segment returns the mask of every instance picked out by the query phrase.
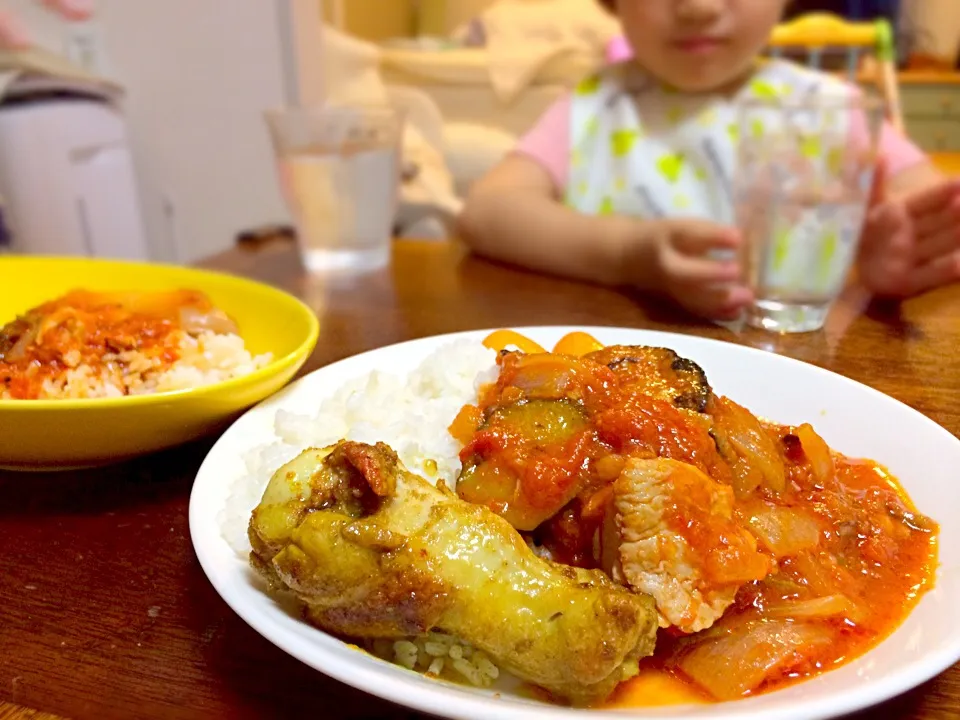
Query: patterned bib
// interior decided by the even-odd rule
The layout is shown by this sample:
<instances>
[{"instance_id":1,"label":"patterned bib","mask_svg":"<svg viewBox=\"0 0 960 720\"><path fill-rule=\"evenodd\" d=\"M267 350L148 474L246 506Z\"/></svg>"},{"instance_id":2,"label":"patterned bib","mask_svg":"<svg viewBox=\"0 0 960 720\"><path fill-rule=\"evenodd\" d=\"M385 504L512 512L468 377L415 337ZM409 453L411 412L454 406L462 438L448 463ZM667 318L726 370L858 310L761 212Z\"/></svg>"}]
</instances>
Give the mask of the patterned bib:
<instances>
[{"instance_id":1,"label":"patterned bib","mask_svg":"<svg viewBox=\"0 0 960 720\"><path fill-rule=\"evenodd\" d=\"M751 164L751 171L768 174L745 198L734 198L740 132L747 132L762 142L750 145L776 153L776 138L799 137L806 171L839 186L844 153L853 133L851 113L812 112L788 115L772 110L751 115L751 126L742 129L738 108L743 101L811 98L851 99L858 91L836 78L779 59L760 63L751 79L733 97L716 94L689 95L674 91L651 79L630 62L612 66L580 83L571 101L570 168L564 202L585 214L620 214L649 219L670 218L696 218L736 226L750 206L773 207L773 195L791 192L790 186L805 183L803 170L763 159ZM771 213L762 232L774 238L772 251L759 260L768 279L788 292L827 292L844 278L859 237L862 218L854 196L852 214L823 212ZM857 177L854 194L865 197L873 173ZM829 198L835 189L813 187L810 195Z\"/></svg>"},{"instance_id":2,"label":"patterned bib","mask_svg":"<svg viewBox=\"0 0 960 720\"><path fill-rule=\"evenodd\" d=\"M716 94L693 95L676 92L649 78L631 62L612 66L581 82L571 99L570 170L564 201L570 206L586 214L623 214L646 218L683 217L707 219L724 224L735 223L733 190L739 123L737 105L742 100L752 98L800 97L815 93L853 93L842 81L780 59L761 63L751 80L733 97ZM774 128L758 127L753 131L763 133Z\"/></svg>"}]
</instances>

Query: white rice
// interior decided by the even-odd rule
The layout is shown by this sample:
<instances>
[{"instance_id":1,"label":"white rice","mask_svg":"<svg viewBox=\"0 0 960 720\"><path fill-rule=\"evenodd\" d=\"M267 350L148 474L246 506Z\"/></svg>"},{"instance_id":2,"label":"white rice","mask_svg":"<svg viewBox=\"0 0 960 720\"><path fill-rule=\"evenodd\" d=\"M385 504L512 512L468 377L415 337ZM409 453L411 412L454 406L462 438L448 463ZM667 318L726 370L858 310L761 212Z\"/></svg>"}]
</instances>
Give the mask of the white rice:
<instances>
[{"instance_id":1,"label":"white rice","mask_svg":"<svg viewBox=\"0 0 960 720\"><path fill-rule=\"evenodd\" d=\"M243 457L247 473L237 481L230 492L220 519L222 533L232 548L245 558L251 549L246 535L251 511L257 505L272 474L282 465L309 447L325 447L343 439L372 443L383 442L391 446L408 469L435 483L442 478L451 489L460 470L459 443L448 433L448 427L464 405L476 402L479 387L496 379L496 353L476 341L458 340L442 346L428 356L411 372L406 374L375 371L346 383L321 402L316 415L306 416L280 410L274 416L275 441L252 449Z\"/></svg>"},{"instance_id":2,"label":"white rice","mask_svg":"<svg viewBox=\"0 0 960 720\"><path fill-rule=\"evenodd\" d=\"M235 334L219 334L205 330L196 337L182 331L179 343L180 356L173 365L165 369L163 360L138 351L125 351L104 356L103 366L96 368L80 362L80 354L77 350L66 353L63 358L68 369L43 381L40 397L46 399L78 399L120 397L128 395L140 395L196 388L246 375L267 364L273 359L270 353L254 356L246 349L242 338ZM10 399L10 393L0 388L0 399Z\"/></svg>"},{"instance_id":3,"label":"white rice","mask_svg":"<svg viewBox=\"0 0 960 720\"><path fill-rule=\"evenodd\" d=\"M500 677L500 670L486 654L470 645L452 636L432 631L426 635L396 640L377 639L367 644L367 649L374 655L412 670L431 676L487 688Z\"/></svg>"},{"instance_id":4,"label":"white rice","mask_svg":"<svg viewBox=\"0 0 960 720\"><path fill-rule=\"evenodd\" d=\"M217 383L247 375L270 363L273 358L272 352L254 356L247 350L243 338L236 334L222 334L206 331L195 337L186 335L180 344L181 356L171 368L153 378L132 394L166 392L184 389L190 389Z\"/></svg>"}]
</instances>

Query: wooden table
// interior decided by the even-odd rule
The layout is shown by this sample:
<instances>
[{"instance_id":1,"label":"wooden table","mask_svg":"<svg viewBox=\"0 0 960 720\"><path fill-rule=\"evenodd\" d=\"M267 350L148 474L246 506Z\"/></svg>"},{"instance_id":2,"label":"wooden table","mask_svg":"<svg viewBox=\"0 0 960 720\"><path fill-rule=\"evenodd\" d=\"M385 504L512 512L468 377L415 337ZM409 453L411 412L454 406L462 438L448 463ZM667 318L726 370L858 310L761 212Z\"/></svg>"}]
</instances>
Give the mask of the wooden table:
<instances>
[{"instance_id":1,"label":"wooden table","mask_svg":"<svg viewBox=\"0 0 960 720\"><path fill-rule=\"evenodd\" d=\"M243 623L219 598L201 571L189 539L187 509L192 480L213 439L124 465L95 471L54 474L0 474L0 717L35 717L22 707L74 718L243 718L311 715L335 720L420 717L328 679L282 653ZM737 336L654 303L610 290L539 276L481 261L448 244L398 242L392 269L351 281L327 284L305 277L288 243L276 243L253 251L233 250L204 265L254 277L293 292L316 308L321 317L321 339L305 370L385 344L438 333L477 328L534 324L613 325L661 329L726 339L778 351L840 372L910 404L953 432L960 433L960 286L940 290L899 306L870 305L858 291L847 293L822 333L781 338L752 332ZM860 716L936 720L960 717L960 664L916 690Z\"/></svg>"}]
</instances>

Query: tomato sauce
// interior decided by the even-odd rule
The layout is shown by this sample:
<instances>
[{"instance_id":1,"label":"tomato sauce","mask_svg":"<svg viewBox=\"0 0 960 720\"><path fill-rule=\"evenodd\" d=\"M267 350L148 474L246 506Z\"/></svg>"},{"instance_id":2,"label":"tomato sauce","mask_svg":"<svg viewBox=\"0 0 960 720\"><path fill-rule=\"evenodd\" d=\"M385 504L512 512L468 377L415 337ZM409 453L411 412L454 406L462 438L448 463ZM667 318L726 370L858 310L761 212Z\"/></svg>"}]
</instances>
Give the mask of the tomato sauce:
<instances>
[{"instance_id":1,"label":"tomato sauce","mask_svg":"<svg viewBox=\"0 0 960 720\"><path fill-rule=\"evenodd\" d=\"M770 560L758 551L755 541L733 520L716 513L705 513L702 508L709 508L714 501L701 483L693 482L681 475L673 477L674 487L670 502L665 509L664 518L666 525L682 536L702 559L702 572L706 583L710 586L764 579L770 569Z\"/></svg>"},{"instance_id":2,"label":"tomato sauce","mask_svg":"<svg viewBox=\"0 0 960 720\"><path fill-rule=\"evenodd\" d=\"M83 367L93 375L117 363L123 353L134 352L160 370L167 368L180 357L179 348L184 311L192 311L196 318L214 309L206 296L194 291L176 291L157 293L100 293L76 290L34 309L0 329L0 384L12 399L34 399L42 396L45 381L59 376L72 368Z\"/></svg>"},{"instance_id":3,"label":"tomato sauce","mask_svg":"<svg viewBox=\"0 0 960 720\"><path fill-rule=\"evenodd\" d=\"M612 485L628 458L669 458L691 465L724 487L734 508L733 519L702 513L716 498L704 496L697 482L675 488L662 518L697 551L706 581L739 585L734 602L712 628L687 636L673 629L661 631L656 656L643 662L641 676L622 685L607 704L617 706L728 699L763 692L815 675L859 656L896 629L935 578L938 525L917 512L897 481L877 463L847 458L829 450L809 426L796 428L751 420L749 431L778 470L763 481L742 457L732 464L730 449L722 453L708 414L685 410L659 397L651 397L587 355L600 345L581 336L561 342L562 347L583 349L583 355L501 353L499 380L482 391L478 405L465 408L450 430L465 443L460 459L475 471L457 486L461 497L499 512L562 563L597 568L596 539L613 498ZM790 653L769 659L769 669L757 676L750 655L760 654L754 665L766 662L761 634L773 626L759 623L790 623L798 644ZM569 403L581 413L574 432L556 431L542 412L553 405L529 406L532 402ZM497 415L505 407L530 409L522 424ZM700 662L714 650L725 652L715 664ZM737 407L733 422L747 412Z\"/></svg>"},{"instance_id":4,"label":"tomato sauce","mask_svg":"<svg viewBox=\"0 0 960 720\"><path fill-rule=\"evenodd\" d=\"M783 506L801 509L814 515L823 527L819 548L777 560L776 570L762 579L742 585L733 604L714 628L728 628L735 632L739 624L759 620L790 618L814 627L822 641L797 649L797 658L744 695L766 692L808 678L859 657L896 629L912 609L921 595L932 586L936 570L937 524L913 512L904 493L881 467L871 462L838 458L835 484L824 488L811 482L807 473L795 468L791 478L806 476L808 482L779 499ZM648 666L681 679L686 679L676 660L697 635L685 637L661 631L656 654ZM830 598L846 598L849 602L842 611L821 617L816 614L817 605L830 604ZM909 513L905 523L892 520L891 513ZM810 607L814 614L805 617L804 607ZM713 699L734 699L734 694Z\"/></svg>"}]
</instances>

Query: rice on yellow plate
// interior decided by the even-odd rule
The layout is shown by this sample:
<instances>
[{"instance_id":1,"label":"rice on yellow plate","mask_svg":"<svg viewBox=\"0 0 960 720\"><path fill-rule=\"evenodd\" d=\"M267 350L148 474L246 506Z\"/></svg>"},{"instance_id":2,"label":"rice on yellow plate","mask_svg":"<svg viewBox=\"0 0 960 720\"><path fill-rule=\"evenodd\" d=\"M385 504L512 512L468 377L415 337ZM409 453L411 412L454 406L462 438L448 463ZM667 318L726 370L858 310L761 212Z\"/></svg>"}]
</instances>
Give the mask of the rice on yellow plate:
<instances>
[{"instance_id":1,"label":"rice on yellow plate","mask_svg":"<svg viewBox=\"0 0 960 720\"><path fill-rule=\"evenodd\" d=\"M315 346L320 326L314 313L296 298L268 286L237 277L181 267L86 259L0 258L0 360L0 468L25 470L58 469L106 464L181 444L222 428L241 411L283 387L301 367ZM99 335L88 330L92 324L104 330Z\"/></svg>"}]
</instances>

